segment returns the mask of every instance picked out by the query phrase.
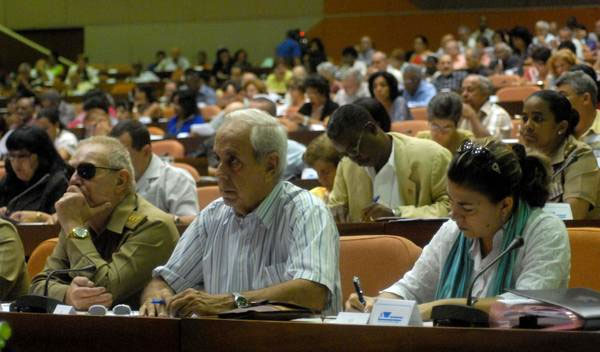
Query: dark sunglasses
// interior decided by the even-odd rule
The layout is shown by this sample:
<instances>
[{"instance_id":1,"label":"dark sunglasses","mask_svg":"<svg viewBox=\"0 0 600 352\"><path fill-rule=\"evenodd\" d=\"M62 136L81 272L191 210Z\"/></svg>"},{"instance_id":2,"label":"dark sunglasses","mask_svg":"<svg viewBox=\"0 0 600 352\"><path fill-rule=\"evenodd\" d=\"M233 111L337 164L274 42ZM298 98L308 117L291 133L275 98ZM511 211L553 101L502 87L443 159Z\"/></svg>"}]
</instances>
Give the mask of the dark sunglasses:
<instances>
[{"instance_id":1,"label":"dark sunglasses","mask_svg":"<svg viewBox=\"0 0 600 352\"><path fill-rule=\"evenodd\" d=\"M466 155L470 155L474 158L472 159L479 158L483 159L486 163L492 170L498 174L502 174L499 165L494 156L490 150L484 146L474 143L468 139L458 148L457 152L460 160L461 159Z\"/></svg>"},{"instance_id":2,"label":"dark sunglasses","mask_svg":"<svg viewBox=\"0 0 600 352\"><path fill-rule=\"evenodd\" d=\"M82 178L87 180L91 180L96 174L96 170L99 169L104 169L114 171L119 171L120 169L105 167L103 167L97 166L91 163L84 162L77 165L76 170L77 174Z\"/></svg>"}]
</instances>

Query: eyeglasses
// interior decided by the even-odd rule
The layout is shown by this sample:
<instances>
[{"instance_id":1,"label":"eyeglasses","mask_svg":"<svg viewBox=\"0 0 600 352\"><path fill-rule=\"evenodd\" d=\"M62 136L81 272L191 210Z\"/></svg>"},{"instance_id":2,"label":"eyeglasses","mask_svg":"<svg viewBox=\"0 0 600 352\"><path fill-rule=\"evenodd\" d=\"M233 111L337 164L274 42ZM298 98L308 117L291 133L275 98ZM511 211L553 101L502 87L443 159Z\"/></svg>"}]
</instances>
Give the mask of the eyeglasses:
<instances>
[{"instance_id":1,"label":"eyeglasses","mask_svg":"<svg viewBox=\"0 0 600 352\"><path fill-rule=\"evenodd\" d=\"M7 158L10 161L15 161L17 160L30 158L32 154L30 153L24 152L26 153L8 153Z\"/></svg>"},{"instance_id":2,"label":"eyeglasses","mask_svg":"<svg viewBox=\"0 0 600 352\"><path fill-rule=\"evenodd\" d=\"M501 171L499 165L494 156L490 150L484 146L476 144L469 140L467 140L458 148L457 152L459 156L457 162L460 163L461 159L468 154L473 156L472 160L476 158L480 158L485 159L485 161L494 172L501 175Z\"/></svg>"},{"instance_id":3,"label":"eyeglasses","mask_svg":"<svg viewBox=\"0 0 600 352\"><path fill-rule=\"evenodd\" d=\"M95 177L97 168L98 169L104 169L114 171L119 171L120 169L115 168L103 167L97 166L91 163L84 162L77 165L76 170L77 174L82 178L88 180L90 180Z\"/></svg>"},{"instance_id":4,"label":"eyeglasses","mask_svg":"<svg viewBox=\"0 0 600 352\"><path fill-rule=\"evenodd\" d=\"M346 154L351 158L357 157L360 153L360 147L365 128L363 128L360 134L356 144L352 149L346 151Z\"/></svg>"}]
</instances>

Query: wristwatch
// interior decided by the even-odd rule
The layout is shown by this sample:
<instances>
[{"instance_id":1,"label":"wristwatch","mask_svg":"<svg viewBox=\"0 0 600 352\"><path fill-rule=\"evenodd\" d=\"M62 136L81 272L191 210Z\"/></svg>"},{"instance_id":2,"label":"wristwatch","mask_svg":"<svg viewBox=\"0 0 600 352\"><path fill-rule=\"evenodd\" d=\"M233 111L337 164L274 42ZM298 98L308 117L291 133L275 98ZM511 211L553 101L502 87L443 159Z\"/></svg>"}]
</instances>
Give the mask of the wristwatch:
<instances>
[{"instance_id":1,"label":"wristwatch","mask_svg":"<svg viewBox=\"0 0 600 352\"><path fill-rule=\"evenodd\" d=\"M90 236L90 234L89 230L85 227L74 227L69 233L69 237L79 239L84 239Z\"/></svg>"},{"instance_id":2,"label":"wristwatch","mask_svg":"<svg viewBox=\"0 0 600 352\"><path fill-rule=\"evenodd\" d=\"M238 292L233 292L232 294L234 299L234 303L237 308L247 308L251 306L250 303L250 302L247 298L243 296Z\"/></svg>"}]
</instances>

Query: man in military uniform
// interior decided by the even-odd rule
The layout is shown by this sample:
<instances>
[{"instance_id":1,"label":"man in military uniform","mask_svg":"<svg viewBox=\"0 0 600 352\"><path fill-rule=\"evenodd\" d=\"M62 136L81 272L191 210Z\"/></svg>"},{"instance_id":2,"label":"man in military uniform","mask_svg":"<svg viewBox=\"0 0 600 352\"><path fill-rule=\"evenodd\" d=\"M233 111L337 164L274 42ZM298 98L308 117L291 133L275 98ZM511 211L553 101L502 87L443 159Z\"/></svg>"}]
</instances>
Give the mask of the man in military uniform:
<instances>
[{"instance_id":1,"label":"man in military uniform","mask_svg":"<svg viewBox=\"0 0 600 352\"><path fill-rule=\"evenodd\" d=\"M0 219L0 301L10 301L27 293L29 285L29 279L27 275L23 245L19 236L14 226L10 223L4 220Z\"/></svg>"},{"instance_id":2,"label":"man in military uniform","mask_svg":"<svg viewBox=\"0 0 600 352\"><path fill-rule=\"evenodd\" d=\"M81 268L94 264L95 270L50 278L48 296L63 301L79 310L87 310L91 305L100 304L109 307L115 304L126 303L136 307L139 300L139 292L150 279L152 269L168 259L178 239L178 233L171 217L155 207L135 193L133 166L127 151L118 140L108 137L92 137L80 143L72 161L76 171L71 178L67 191L55 205L61 229L57 246L47 261L43 272L33 278L30 292L37 294L43 294L46 277L52 270Z\"/></svg>"}]
</instances>

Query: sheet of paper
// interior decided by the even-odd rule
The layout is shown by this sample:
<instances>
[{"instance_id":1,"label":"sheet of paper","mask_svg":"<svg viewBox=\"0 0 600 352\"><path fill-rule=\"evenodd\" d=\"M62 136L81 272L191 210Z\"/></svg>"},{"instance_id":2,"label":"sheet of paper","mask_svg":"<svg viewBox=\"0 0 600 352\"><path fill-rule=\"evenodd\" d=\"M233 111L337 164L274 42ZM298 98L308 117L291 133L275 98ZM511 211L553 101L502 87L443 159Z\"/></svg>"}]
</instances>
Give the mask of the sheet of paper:
<instances>
[{"instance_id":1,"label":"sheet of paper","mask_svg":"<svg viewBox=\"0 0 600 352\"><path fill-rule=\"evenodd\" d=\"M367 325L370 315L369 313L349 312L340 312L334 322L332 323L339 324L362 325Z\"/></svg>"}]
</instances>

